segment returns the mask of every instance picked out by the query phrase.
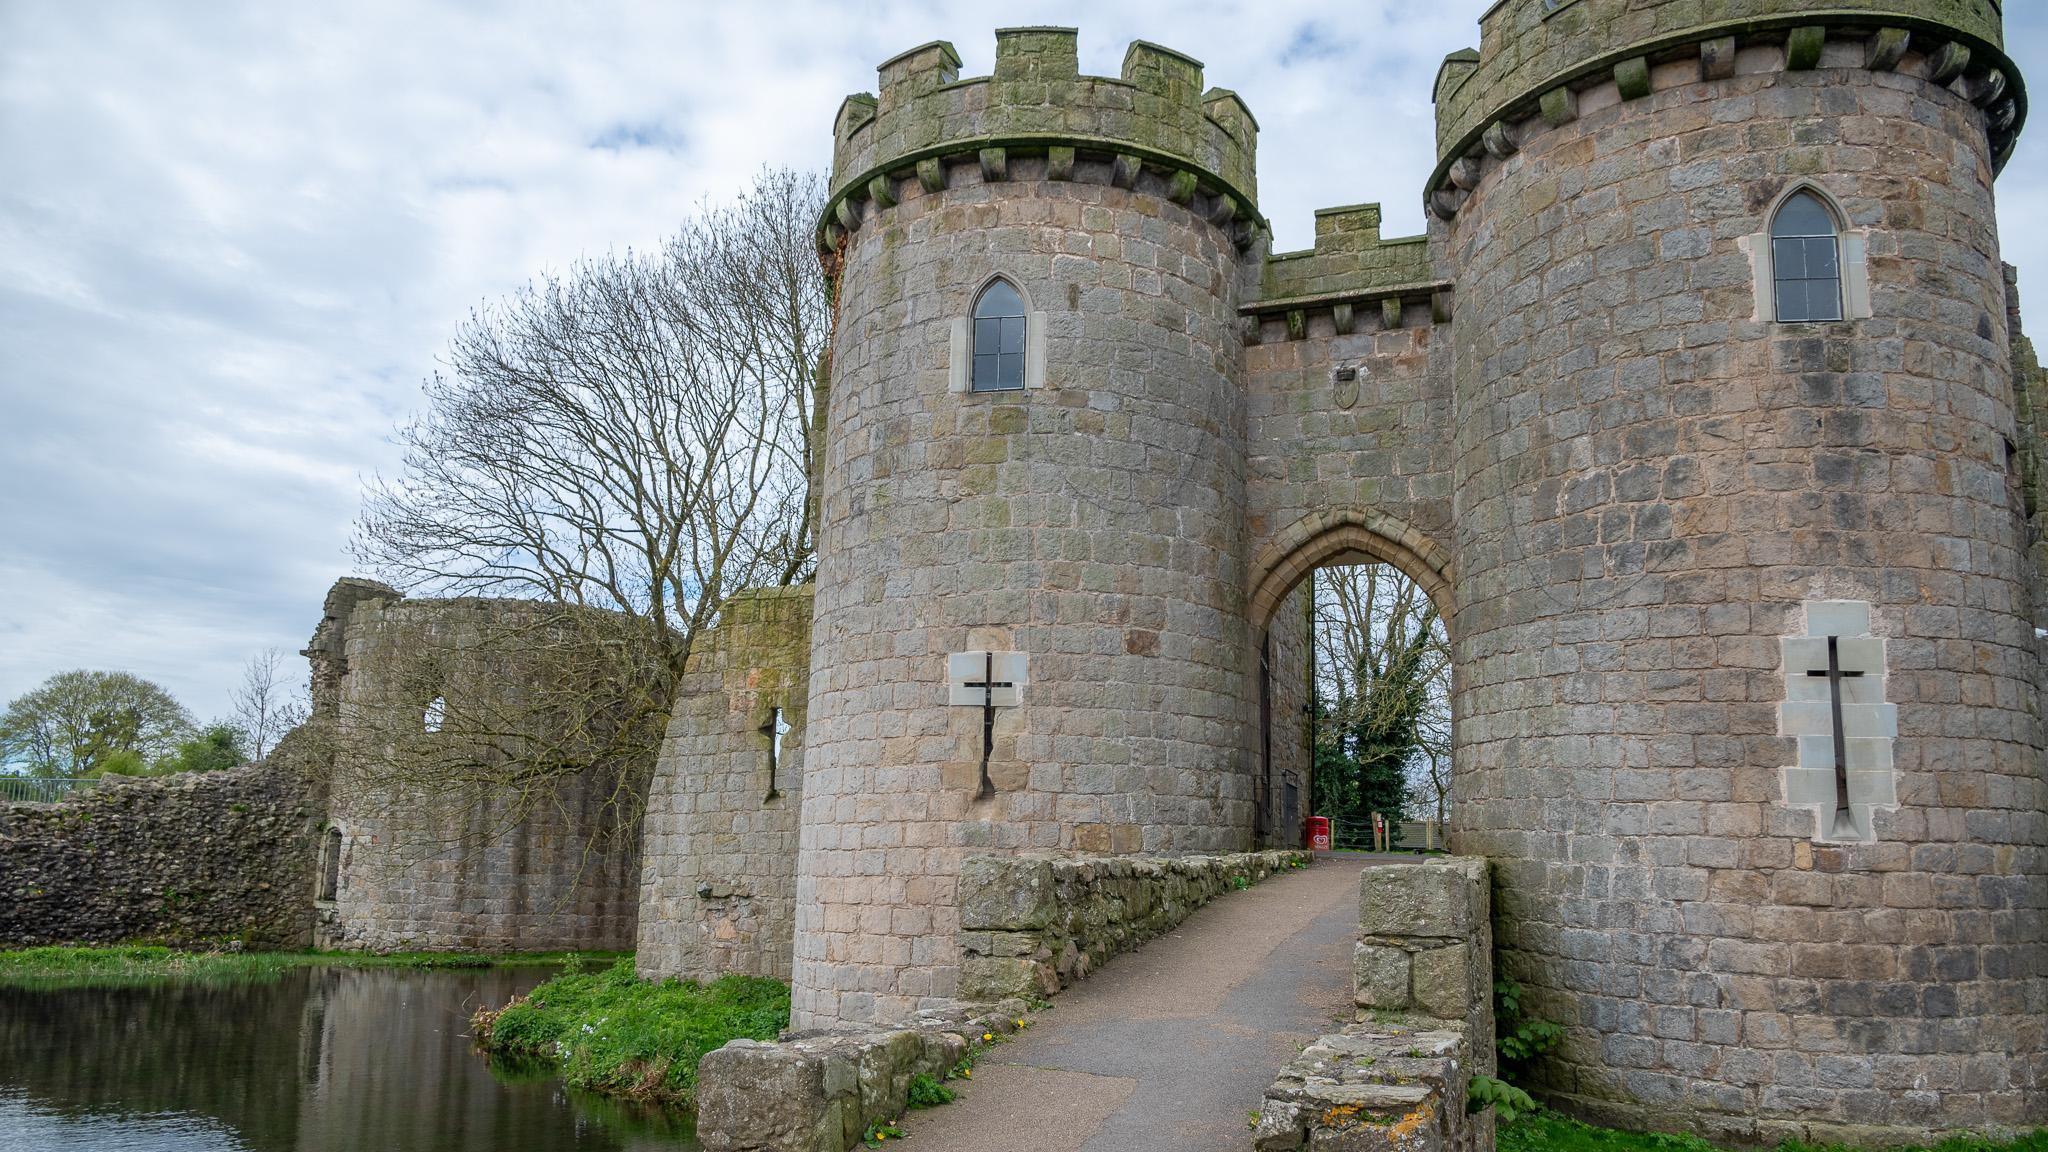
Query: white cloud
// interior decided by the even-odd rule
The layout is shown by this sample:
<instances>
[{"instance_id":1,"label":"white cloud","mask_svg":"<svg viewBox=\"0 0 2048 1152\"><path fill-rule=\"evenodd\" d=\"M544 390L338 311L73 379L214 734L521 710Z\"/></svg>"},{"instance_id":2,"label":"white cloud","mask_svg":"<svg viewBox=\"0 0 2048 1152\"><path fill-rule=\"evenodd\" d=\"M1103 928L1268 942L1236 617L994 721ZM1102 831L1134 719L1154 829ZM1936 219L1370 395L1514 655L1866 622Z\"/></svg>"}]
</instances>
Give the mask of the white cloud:
<instances>
[{"instance_id":1,"label":"white cloud","mask_svg":"<svg viewBox=\"0 0 2048 1152\"><path fill-rule=\"evenodd\" d=\"M1434 157L1429 83L1444 53L1475 43L1484 0L1385 0L1347 5L1145 0L1116 6L1025 0L1000 12L956 0L922 2L483 4L383 2L337 5L8 4L0 7L0 153L11 160L0 194L0 502L0 701L69 666L121 667L165 682L202 716L223 711L242 660L262 647L303 644L327 584L350 567L343 551L361 474L393 464L387 432L410 409L443 341L470 306L591 251L654 244L701 199L728 196L764 163L820 168L829 161L829 120L845 92L873 89L875 64L907 46L950 38L972 74L989 70L995 23L1079 25L1084 70L1114 75L1130 38L1158 40L1205 60L1208 82L1240 91L1260 120L1260 198L1284 249L1308 245L1314 207L1380 199L1389 235L1422 230L1421 185ZM2000 186L2009 204L2039 201L2042 168L2027 145ZM2043 40L2043 16L2009 16L2021 60ZM2010 256L2035 267L2038 239L2009 235Z\"/></svg>"}]
</instances>

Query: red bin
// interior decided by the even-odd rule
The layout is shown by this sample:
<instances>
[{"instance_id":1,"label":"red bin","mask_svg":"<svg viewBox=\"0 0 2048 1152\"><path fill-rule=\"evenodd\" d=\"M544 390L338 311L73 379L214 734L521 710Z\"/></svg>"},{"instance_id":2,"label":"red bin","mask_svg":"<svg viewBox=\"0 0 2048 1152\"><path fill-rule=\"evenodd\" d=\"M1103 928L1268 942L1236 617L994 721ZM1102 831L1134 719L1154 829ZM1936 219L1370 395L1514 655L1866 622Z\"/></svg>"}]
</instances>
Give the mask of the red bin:
<instances>
[{"instance_id":1,"label":"red bin","mask_svg":"<svg viewBox=\"0 0 2048 1152\"><path fill-rule=\"evenodd\" d=\"M1311 816L1306 819L1309 845L1313 851L1330 851L1332 842L1331 823L1329 817Z\"/></svg>"}]
</instances>

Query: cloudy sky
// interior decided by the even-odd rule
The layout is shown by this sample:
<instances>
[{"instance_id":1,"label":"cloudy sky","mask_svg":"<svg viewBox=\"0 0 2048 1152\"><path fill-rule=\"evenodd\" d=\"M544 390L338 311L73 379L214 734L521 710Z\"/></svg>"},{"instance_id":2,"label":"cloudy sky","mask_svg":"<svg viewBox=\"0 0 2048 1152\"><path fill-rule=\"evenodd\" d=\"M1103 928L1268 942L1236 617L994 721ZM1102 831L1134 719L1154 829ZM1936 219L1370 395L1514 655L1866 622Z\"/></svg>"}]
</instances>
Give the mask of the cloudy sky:
<instances>
[{"instance_id":1,"label":"cloudy sky","mask_svg":"<svg viewBox=\"0 0 2048 1152\"><path fill-rule=\"evenodd\" d=\"M928 39L951 39L972 75L990 70L994 23L1079 25L1083 71L1115 75L1128 39L1158 40L1206 61L1208 82L1239 90L1260 120L1260 197L1285 249L1309 244L1315 206L1382 200L1390 235L1421 231L1420 187L1433 159L1429 83L1444 53L1476 43L1476 19L1489 0L1010 2L999 13L969 2L641 3L142 3L0 0L0 451L0 702L69 667L124 668L166 684L201 718L224 713L244 661L268 645L296 651L317 621L323 590L351 567L346 546L363 476L393 466L389 431L411 408L451 329L472 305L590 252L652 244L703 199L730 196L762 165L825 166L830 120L843 94L872 89L877 62ZM2006 219L2040 219L2048 205L2048 146L2029 138L1999 184ZM2008 18L2011 54L2048 77L2048 13L2029 3ZM2048 234L2012 228L2006 253L2025 270L2048 267Z\"/></svg>"}]
</instances>

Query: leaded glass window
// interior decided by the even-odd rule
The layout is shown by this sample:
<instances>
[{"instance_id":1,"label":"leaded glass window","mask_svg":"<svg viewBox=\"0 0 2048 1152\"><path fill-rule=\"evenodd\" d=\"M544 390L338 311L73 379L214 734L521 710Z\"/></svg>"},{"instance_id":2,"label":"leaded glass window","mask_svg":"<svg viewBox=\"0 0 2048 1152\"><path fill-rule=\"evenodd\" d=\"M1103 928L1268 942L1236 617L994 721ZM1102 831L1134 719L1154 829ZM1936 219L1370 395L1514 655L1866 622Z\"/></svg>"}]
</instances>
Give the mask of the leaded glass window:
<instances>
[{"instance_id":1,"label":"leaded glass window","mask_svg":"<svg viewBox=\"0 0 2048 1152\"><path fill-rule=\"evenodd\" d=\"M973 318L971 389L975 391L1011 390L1024 388L1025 378L1026 320L1022 298L1014 286L998 278L989 284L976 301Z\"/></svg>"},{"instance_id":2,"label":"leaded glass window","mask_svg":"<svg viewBox=\"0 0 2048 1152\"><path fill-rule=\"evenodd\" d=\"M1838 231L1834 216L1815 194L1802 190L1785 201L1771 222L1772 267L1776 319L1781 322L1837 321L1843 319L1842 280Z\"/></svg>"}]
</instances>

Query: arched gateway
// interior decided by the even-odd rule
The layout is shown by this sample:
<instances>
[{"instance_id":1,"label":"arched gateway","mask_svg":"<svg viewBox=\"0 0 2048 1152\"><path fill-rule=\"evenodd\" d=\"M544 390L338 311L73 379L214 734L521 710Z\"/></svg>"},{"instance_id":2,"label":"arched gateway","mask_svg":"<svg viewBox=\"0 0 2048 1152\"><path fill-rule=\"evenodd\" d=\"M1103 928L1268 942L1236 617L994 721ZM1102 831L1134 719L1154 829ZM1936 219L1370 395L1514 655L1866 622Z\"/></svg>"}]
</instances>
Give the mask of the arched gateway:
<instances>
[{"instance_id":1,"label":"arched gateway","mask_svg":"<svg viewBox=\"0 0 2048 1152\"><path fill-rule=\"evenodd\" d=\"M1482 20L1482 48L1447 57L1435 88L1441 149L1428 236L1382 239L1375 204L1319 211L1313 250L1271 254L1256 199L1253 114L1184 55L1139 41L1115 78L1081 76L1070 29L999 30L993 76L962 80L953 48L934 42L882 64L879 90L841 105L821 248L838 284L809 659L720 647L703 680L724 704L679 712L682 729L649 817L643 933L684 957L709 955L747 887L790 861L662 854L664 826L729 847L740 818L768 844L795 833L793 975L798 1027L897 1020L961 996L963 861L1030 851L1161 854L1240 849L1299 836L1272 802L1271 691L1259 669L1300 619L1278 609L1310 568L1365 558L1397 564L1442 607L1456 651L1454 848L1494 861L1501 961L1542 1013L1567 1024L1551 1098L1595 1115L1754 1137L1793 1117L1845 1134L2042 1120L2044 849L2038 576L2028 562L2035 429L2015 412L2016 306L1997 260L1990 185L2026 110L1993 4L1883 0L1502 0ZM797 715L802 780L764 807L762 713ZM1825 232L1773 220L1795 184L1830 211ZM803 706L758 687L808 684Z\"/></svg>"}]
</instances>

